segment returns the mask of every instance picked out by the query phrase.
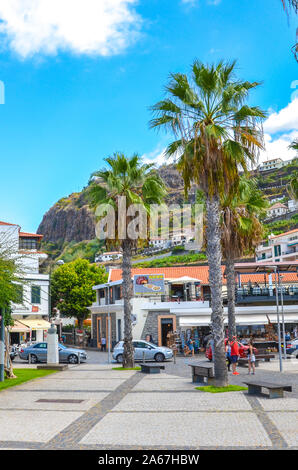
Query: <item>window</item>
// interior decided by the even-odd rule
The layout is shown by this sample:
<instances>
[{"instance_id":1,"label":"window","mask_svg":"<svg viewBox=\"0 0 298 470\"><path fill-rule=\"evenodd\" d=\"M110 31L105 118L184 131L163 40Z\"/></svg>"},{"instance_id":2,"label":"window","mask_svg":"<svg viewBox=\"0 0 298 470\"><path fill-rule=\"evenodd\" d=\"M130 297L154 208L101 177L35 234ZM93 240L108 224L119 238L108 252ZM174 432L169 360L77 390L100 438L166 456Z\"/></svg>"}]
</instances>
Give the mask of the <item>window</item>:
<instances>
[{"instance_id":1,"label":"window","mask_svg":"<svg viewBox=\"0 0 298 470\"><path fill-rule=\"evenodd\" d=\"M31 287L31 303L34 304L40 304L41 302L41 290L40 286L37 286L35 285Z\"/></svg>"},{"instance_id":2,"label":"window","mask_svg":"<svg viewBox=\"0 0 298 470\"><path fill-rule=\"evenodd\" d=\"M19 248L22 250L37 250L39 247L39 240L38 240L34 238L20 238L19 241Z\"/></svg>"},{"instance_id":3,"label":"window","mask_svg":"<svg viewBox=\"0 0 298 470\"><path fill-rule=\"evenodd\" d=\"M16 287L16 298L15 303L18 304L22 304L23 302L23 286L19 284L17 284Z\"/></svg>"}]
</instances>

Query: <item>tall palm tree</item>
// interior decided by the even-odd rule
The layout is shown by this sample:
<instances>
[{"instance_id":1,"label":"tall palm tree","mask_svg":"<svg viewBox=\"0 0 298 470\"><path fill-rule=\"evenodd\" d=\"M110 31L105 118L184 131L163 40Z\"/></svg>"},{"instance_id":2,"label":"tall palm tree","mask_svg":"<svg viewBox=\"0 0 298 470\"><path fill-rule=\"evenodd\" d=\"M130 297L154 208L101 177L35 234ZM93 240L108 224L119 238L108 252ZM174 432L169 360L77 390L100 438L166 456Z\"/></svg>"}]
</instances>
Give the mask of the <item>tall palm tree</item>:
<instances>
[{"instance_id":1,"label":"tall palm tree","mask_svg":"<svg viewBox=\"0 0 298 470\"><path fill-rule=\"evenodd\" d=\"M222 203L222 218L221 216L223 254L226 261L226 271L228 308L228 330L230 340L236 333L235 310L235 259L239 258L245 254L254 252L256 247L263 238L264 233L263 226L258 217L263 216L268 203L254 181L243 176L240 180L239 189L232 199L224 197Z\"/></svg>"},{"instance_id":2,"label":"tall palm tree","mask_svg":"<svg viewBox=\"0 0 298 470\"><path fill-rule=\"evenodd\" d=\"M150 213L150 204L161 204L166 194L165 186L163 182L153 169L153 164L143 164L139 156L136 154L129 158L121 153L115 153L112 157L106 158L105 162L109 165L108 169L101 170L93 173L88 192L91 207L95 208L101 204L108 204L114 208L116 227L115 233L112 239L105 241L111 246L120 246L123 252L122 265L124 312L124 344L123 367L133 367L134 363L134 352L132 342L131 307L132 288L131 275L131 260L133 251L138 243L138 239L132 239L129 235L129 225L133 219L132 215L127 215L134 204L140 204L145 210L148 216ZM126 210L121 206L118 207L119 198L124 196L126 204ZM121 220L120 226L118 220Z\"/></svg>"},{"instance_id":3,"label":"tall palm tree","mask_svg":"<svg viewBox=\"0 0 298 470\"><path fill-rule=\"evenodd\" d=\"M232 198L239 184L239 167L247 171L247 161L254 161L262 144L262 133L257 124L266 114L257 107L250 107L244 103L250 91L257 87L258 83L244 82L237 80L234 75L235 62L229 63L220 62L216 65L205 65L196 60L192 66L192 73L190 78L180 73L172 74L168 85L166 98L151 107L154 117L150 124L152 128L164 128L172 133L176 139L167 147L167 155L179 155L178 167L183 175L186 193L194 181L205 194L207 227L206 231L212 313L211 317L212 333L215 346L214 365L217 386L225 386L228 382L225 357L222 293L220 205L220 198L225 194Z\"/></svg>"},{"instance_id":4,"label":"tall palm tree","mask_svg":"<svg viewBox=\"0 0 298 470\"><path fill-rule=\"evenodd\" d=\"M281 0L283 5L284 9L287 10L287 5L291 8L293 8L294 12L297 13L298 13L298 0Z\"/></svg>"},{"instance_id":5,"label":"tall palm tree","mask_svg":"<svg viewBox=\"0 0 298 470\"><path fill-rule=\"evenodd\" d=\"M285 11L289 16L289 12L288 7L292 10L297 14L298 12L298 0L281 0ZM294 55L297 62L298 62L298 28L296 31L296 44L292 47L292 51Z\"/></svg>"},{"instance_id":6,"label":"tall palm tree","mask_svg":"<svg viewBox=\"0 0 298 470\"><path fill-rule=\"evenodd\" d=\"M287 186L287 190L290 196L291 197L295 200L297 201L298 199L298 171L296 170L294 170L291 177L289 184Z\"/></svg>"}]
</instances>

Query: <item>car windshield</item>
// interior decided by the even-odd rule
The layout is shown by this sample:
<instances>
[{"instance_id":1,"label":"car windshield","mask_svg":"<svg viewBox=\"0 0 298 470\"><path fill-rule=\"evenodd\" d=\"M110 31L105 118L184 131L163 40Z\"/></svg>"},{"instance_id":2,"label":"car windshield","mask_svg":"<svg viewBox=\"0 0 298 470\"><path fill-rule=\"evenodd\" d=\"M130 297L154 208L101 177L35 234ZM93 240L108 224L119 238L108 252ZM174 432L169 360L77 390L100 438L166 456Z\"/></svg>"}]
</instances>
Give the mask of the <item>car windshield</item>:
<instances>
[{"instance_id":1,"label":"car windshield","mask_svg":"<svg viewBox=\"0 0 298 470\"><path fill-rule=\"evenodd\" d=\"M144 344L149 344L151 347L156 348L156 345L150 342L148 342Z\"/></svg>"},{"instance_id":2,"label":"car windshield","mask_svg":"<svg viewBox=\"0 0 298 470\"><path fill-rule=\"evenodd\" d=\"M59 348L63 349L67 349L65 345L64 347L64 345L59 343Z\"/></svg>"}]
</instances>

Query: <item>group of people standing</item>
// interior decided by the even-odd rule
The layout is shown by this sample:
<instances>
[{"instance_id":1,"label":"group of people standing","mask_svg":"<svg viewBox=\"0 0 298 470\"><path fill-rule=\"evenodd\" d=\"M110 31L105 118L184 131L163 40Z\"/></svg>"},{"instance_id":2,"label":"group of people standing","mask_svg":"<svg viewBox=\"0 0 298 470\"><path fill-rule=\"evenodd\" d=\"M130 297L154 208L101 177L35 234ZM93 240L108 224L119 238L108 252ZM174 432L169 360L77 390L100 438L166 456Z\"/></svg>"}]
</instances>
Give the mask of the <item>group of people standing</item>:
<instances>
[{"instance_id":1,"label":"group of people standing","mask_svg":"<svg viewBox=\"0 0 298 470\"><path fill-rule=\"evenodd\" d=\"M225 348L228 368L229 372L232 364L232 371L233 375L239 375L239 372L237 372L237 365L239 357L239 347L243 347L243 344L238 341L236 336L233 336L230 342L227 338L225 341ZM255 364L256 358L255 358L253 341L250 339L248 346L249 347L247 356L248 360L248 374L255 374Z\"/></svg>"}]
</instances>

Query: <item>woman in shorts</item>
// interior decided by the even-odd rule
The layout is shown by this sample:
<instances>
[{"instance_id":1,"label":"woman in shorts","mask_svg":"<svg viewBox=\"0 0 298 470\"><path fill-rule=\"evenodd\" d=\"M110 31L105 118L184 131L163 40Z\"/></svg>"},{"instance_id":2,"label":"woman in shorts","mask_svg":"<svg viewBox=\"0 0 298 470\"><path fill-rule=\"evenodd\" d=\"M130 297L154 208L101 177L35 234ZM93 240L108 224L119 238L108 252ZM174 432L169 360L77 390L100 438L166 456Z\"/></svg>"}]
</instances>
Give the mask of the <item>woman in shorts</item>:
<instances>
[{"instance_id":1,"label":"woman in shorts","mask_svg":"<svg viewBox=\"0 0 298 470\"><path fill-rule=\"evenodd\" d=\"M248 359L248 374L251 374L251 368L253 371L252 373L255 374L255 361L256 359L254 353L254 349L253 342L251 339L249 342Z\"/></svg>"}]
</instances>

